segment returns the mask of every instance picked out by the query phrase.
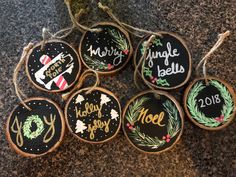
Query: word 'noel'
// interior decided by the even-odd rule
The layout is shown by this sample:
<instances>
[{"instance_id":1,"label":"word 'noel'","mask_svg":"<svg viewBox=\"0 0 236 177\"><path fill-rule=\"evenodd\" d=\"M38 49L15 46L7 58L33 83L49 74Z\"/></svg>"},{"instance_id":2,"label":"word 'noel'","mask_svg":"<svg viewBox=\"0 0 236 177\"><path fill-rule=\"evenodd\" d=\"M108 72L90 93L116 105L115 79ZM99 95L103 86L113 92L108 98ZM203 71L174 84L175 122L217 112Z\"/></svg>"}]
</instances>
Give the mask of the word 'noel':
<instances>
[{"instance_id":1,"label":"word 'noel'","mask_svg":"<svg viewBox=\"0 0 236 177\"><path fill-rule=\"evenodd\" d=\"M166 47L167 50L162 51L153 51L150 49L148 49L148 51L146 59L150 68L152 68L154 63L153 60L155 59L164 58L164 65L167 66L171 66L166 69L161 69L159 65L157 65L158 77L163 77L166 75L170 75L174 74L183 73L185 72L185 68L177 63L171 62L170 64L169 60L170 58L174 58L179 56L180 54L176 48L172 49L171 43L169 42L167 42Z\"/></svg>"},{"instance_id":2,"label":"word 'noel'","mask_svg":"<svg viewBox=\"0 0 236 177\"><path fill-rule=\"evenodd\" d=\"M143 124L147 123L151 123L158 126L162 127L166 125L162 123L162 122L164 118L165 113L163 112L154 115L150 113L148 113L149 111L149 109L142 108L140 112L139 111L139 115L137 121L139 121Z\"/></svg>"},{"instance_id":3,"label":"word 'noel'","mask_svg":"<svg viewBox=\"0 0 236 177\"><path fill-rule=\"evenodd\" d=\"M113 65L116 66L120 64L121 62L122 64L122 59L124 56L122 53L122 51L119 51L115 48L111 46L109 50L108 47L104 47L104 50L102 50L99 46L97 49L93 49L93 45L90 45L89 49L87 51L91 52L90 53L90 57L92 57L94 55L99 56L101 58L108 56L115 56L115 58L113 60Z\"/></svg>"}]
</instances>

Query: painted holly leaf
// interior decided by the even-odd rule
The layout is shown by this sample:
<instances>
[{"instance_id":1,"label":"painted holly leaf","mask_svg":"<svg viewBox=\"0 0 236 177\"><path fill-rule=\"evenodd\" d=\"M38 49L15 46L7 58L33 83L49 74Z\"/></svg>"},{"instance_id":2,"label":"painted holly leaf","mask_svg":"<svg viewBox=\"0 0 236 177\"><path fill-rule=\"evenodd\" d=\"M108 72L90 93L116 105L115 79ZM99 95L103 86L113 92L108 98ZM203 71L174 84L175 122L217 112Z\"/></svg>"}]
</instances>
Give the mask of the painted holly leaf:
<instances>
[{"instance_id":1,"label":"painted holly leaf","mask_svg":"<svg viewBox=\"0 0 236 177\"><path fill-rule=\"evenodd\" d=\"M166 81L168 80L159 78L156 82L157 82L157 85L165 86L169 86L170 84Z\"/></svg>"},{"instance_id":2,"label":"painted holly leaf","mask_svg":"<svg viewBox=\"0 0 236 177\"><path fill-rule=\"evenodd\" d=\"M156 38L155 38L153 42L153 44L155 44L157 46L163 46L163 44L162 44L160 39Z\"/></svg>"}]
</instances>

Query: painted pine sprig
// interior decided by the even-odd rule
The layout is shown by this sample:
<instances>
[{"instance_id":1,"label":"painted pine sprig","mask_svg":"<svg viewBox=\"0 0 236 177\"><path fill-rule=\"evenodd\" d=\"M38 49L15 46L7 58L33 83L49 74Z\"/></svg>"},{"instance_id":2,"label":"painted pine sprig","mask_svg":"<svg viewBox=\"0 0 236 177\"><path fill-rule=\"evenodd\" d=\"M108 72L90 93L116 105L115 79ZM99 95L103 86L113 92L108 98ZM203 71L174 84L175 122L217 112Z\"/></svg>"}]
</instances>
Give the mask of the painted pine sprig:
<instances>
[{"instance_id":1,"label":"painted pine sprig","mask_svg":"<svg viewBox=\"0 0 236 177\"><path fill-rule=\"evenodd\" d=\"M132 136L138 145L142 146L149 147L152 149L156 149L165 144L165 140L161 140L157 137L151 137L147 135L143 134L145 133L140 132L140 128L137 126L136 128L132 129Z\"/></svg>"},{"instance_id":2,"label":"painted pine sprig","mask_svg":"<svg viewBox=\"0 0 236 177\"><path fill-rule=\"evenodd\" d=\"M126 54L128 54L129 46L125 37L120 34L120 32L114 29L109 29L108 31L111 36L113 36L114 39L113 40L116 44L118 48L124 52Z\"/></svg>"},{"instance_id":3,"label":"painted pine sprig","mask_svg":"<svg viewBox=\"0 0 236 177\"><path fill-rule=\"evenodd\" d=\"M114 66L110 64L105 64L107 63L102 62L97 59L92 58L85 54L84 53L84 58L86 62L86 64L87 64L91 67L93 68L91 69L98 70L102 70L100 69L105 70L109 70L113 69Z\"/></svg>"},{"instance_id":4,"label":"painted pine sprig","mask_svg":"<svg viewBox=\"0 0 236 177\"><path fill-rule=\"evenodd\" d=\"M223 108L221 112L222 115L224 115L224 121L227 122L229 118L230 118L234 108L234 105L233 100L229 92L226 87L217 81L216 80L212 80L211 79L210 84L216 87L220 91L221 95L224 100L224 103Z\"/></svg>"},{"instance_id":5,"label":"painted pine sprig","mask_svg":"<svg viewBox=\"0 0 236 177\"><path fill-rule=\"evenodd\" d=\"M174 137L180 130L180 123L178 119L178 111L176 107L171 101L167 100L164 104L165 111L168 113L169 117L167 128L168 132L168 135L170 135L170 137Z\"/></svg>"},{"instance_id":6,"label":"painted pine sprig","mask_svg":"<svg viewBox=\"0 0 236 177\"><path fill-rule=\"evenodd\" d=\"M129 106L129 108L126 118L129 122L129 123L133 125L136 121L137 121L139 112L142 107L143 103L147 101L148 100L150 99L146 97L143 97L143 98L135 100L133 104Z\"/></svg>"}]
</instances>

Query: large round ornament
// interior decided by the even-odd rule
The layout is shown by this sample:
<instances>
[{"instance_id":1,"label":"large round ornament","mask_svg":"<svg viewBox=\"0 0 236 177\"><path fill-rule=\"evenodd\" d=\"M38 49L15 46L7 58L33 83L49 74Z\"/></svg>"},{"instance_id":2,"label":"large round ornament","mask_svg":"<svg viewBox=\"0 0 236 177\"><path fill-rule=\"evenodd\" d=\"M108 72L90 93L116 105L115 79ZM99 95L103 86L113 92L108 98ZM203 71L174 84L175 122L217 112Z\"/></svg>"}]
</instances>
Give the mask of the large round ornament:
<instances>
[{"instance_id":1,"label":"large round ornament","mask_svg":"<svg viewBox=\"0 0 236 177\"><path fill-rule=\"evenodd\" d=\"M167 90L174 89L178 88L182 86L187 82L190 77L191 73L191 68L192 64L191 57L190 53L185 43L181 38L174 34L166 32L159 32L163 37L156 36L149 47L147 48L146 57L144 63L140 68L140 72L142 72L145 80L149 82L152 87ZM135 67L136 67L141 58L144 53L144 42L148 40L150 36L148 35L142 39L137 48L135 54L134 59L134 63Z\"/></svg>"},{"instance_id":2,"label":"large round ornament","mask_svg":"<svg viewBox=\"0 0 236 177\"><path fill-rule=\"evenodd\" d=\"M7 138L10 144L16 152L24 156L29 157L35 157L44 155L52 151L57 147L58 147L62 140L64 133L65 128L63 114L61 110L58 105L54 102L45 98L41 98L37 97L38 98L31 98L24 101L26 105L32 109L30 110L26 109L22 104L18 104L12 112L7 121L6 128L6 132Z\"/></svg>"},{"instance_id":3,"label":"large round ornament","mask_svg":"<svg viewBox=\"0 0 236 177\"><path fill-rule=\"evenodd\" d=\"M58 40L47 40L44 45L42 49L43 42L36 44L34 48L31 49L28 55L26 62L26 71L28 76L30 80L36 88L46 91L51 92L60 92L65 90L71 87L75 82L78 78L80 73L81 68L81 64L79 58L79 56L75 50L70 45L65 42Z\"/></svg>"},{"instance_id":4,"label":"large round ornament","mask_svg":"<svg viewBox=\"0 0 236 177\"><path fill-rule=\"evenodd\" d=\"M70 131L77 137L81 140L86 142L93 143L100 143L105 142L113 138L118 132L120 128L121 124L121 110L120 105L118 99L114 95L114 94L109 91L99 87L95 87L91 92L87 93L90 88L86 88L76 91L69 99L66 105L65 110L65 115L67 124Z\"/></svg>"},{"instance_id":5,"label":"large round ornament","mask_svg":"<svg viewBox=\"0 0 236 177\"><path fill-rule=\"evenodd\" d=\"M207 85L204 78L199 78L194 80L188 87L185 92L184 100L184 104L185 110L188 116L192 122L201 128L209 130L218 130L223 128L227 126L231 122L235 115L236 109L235 110L236 100L235 93L232 87L228 85L225 81L214 77L207 77L208 81Z\"/></svg>"},{"instance_id":6,"label":"large round ornament","mask_svg":"<svg viewBox=\"0 0 236 177\"><path fill-rule=\"evenodd\" d=\"M160 91L156 91L151 90L140 93L136 96L130 100L124 110L123 115L123 129L126 136L129 141L134 147L143 152L157 154L165 151L173 147L175 143L179 140L183 130L183 113L181 108L175 99L167 93Z\"/></svg>"},{"instance_id":7,"label":"large round ornament","mask_svg":"<svg viewBox=\"0 0 236 177\"><path fill-rule=\"evenodd\" d=\"M130 58L132 54L133 49L130 41L129 34L123 29L117 25L113 23L104 22L96 24L92 27L101 30L98 32L94 32L88 31L83 34L79 47L79 53L83 63L88 68L96 71L100 74L110 74L118 71L126 65Z\"/></svg>"}]
</instances>

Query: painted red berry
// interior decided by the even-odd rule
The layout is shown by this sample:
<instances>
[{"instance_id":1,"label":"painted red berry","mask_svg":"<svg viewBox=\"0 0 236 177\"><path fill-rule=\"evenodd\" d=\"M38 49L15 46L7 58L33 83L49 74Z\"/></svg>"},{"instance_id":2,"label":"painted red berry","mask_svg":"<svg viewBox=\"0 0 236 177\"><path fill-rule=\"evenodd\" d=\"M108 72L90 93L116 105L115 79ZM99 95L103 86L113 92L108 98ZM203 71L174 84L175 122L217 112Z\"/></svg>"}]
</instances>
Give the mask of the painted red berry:
<instances>
[{"instance_id":1,"label":"painted red berry","mask_svg":"<svg viewBox=\"0 0 236 177\"><path fill-rule=\"evenodd\" d=\"M130 123L127 123L126 126L129 127L130 125Z\"/></svg>"},{"instance_id":2,"label":"painted red berry","mask_svg":"<svg viewBox=\"0 0 236 177\"><path fill-rule=\"evenodd\" d=\"M167 139L170 139L170 135L168 134L166 135Z\"/></svg>"},{"instance_id":3,"label":"painted red berry","mask_svg":"<svg viewBox=\"0 0 236 177\"><path fill-rule=\"evenodd\" d=\"M134 128L131 126L129 126L129 129L132 130Z\"/></svg>"},{"instance_id":4,"label":"painted red berry","mask_svg":"<svg viewBox=\"0 0 236 177\"><path fill-rule=\"evenodd\" d=\"M169 141L170 143L170 139L166 139L167 144Z\"/></svg>"},{"instance_id":5,"label":"painted red berry","mask_svg":"<svg viewBox=\"0 0 236 177\"><path fill-rule=\"evenodd\" d=\"M126 49L124 50L122 51L127 55L129 52L130 51Z\"/></svg>"}]
</instances>

